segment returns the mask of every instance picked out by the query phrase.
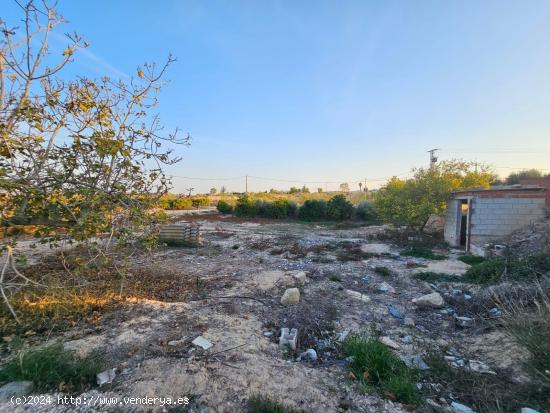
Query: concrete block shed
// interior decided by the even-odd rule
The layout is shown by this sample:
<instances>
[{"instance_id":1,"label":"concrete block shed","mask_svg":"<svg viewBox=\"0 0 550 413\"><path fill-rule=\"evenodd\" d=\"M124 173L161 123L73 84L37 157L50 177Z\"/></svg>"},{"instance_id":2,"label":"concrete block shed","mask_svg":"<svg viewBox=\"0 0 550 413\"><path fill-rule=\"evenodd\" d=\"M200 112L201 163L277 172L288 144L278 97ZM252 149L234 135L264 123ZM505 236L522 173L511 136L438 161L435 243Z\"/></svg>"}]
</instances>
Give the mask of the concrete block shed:
<instances>
[{"instance_id":1,"label":"concrete block shed","mask_svg":"<svg viewBox=\"0 0 550 413\"><path fill-rule=\"evenodd\" d=\"M484 255L485 245L493 241L501 239L516 231L548 216L550 209L550 180L547 180L548 186L545 184L521 184L466 190L454 192L447 205L444 231L445 241L451 246L460 248L478 255Z\"/></svg>"}]
</instances>

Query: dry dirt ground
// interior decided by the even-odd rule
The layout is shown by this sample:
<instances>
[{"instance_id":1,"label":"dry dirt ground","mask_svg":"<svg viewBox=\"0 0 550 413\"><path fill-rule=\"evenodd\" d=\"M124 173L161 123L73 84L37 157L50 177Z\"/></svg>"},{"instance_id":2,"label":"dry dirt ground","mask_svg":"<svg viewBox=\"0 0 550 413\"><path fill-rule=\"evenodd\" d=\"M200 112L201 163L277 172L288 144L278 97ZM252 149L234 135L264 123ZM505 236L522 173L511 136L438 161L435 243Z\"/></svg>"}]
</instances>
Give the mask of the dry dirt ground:
<instances>
[{"instance_id":1,"label":"dry dirt ground","mask_svg":"<svg viewBox=\"0 0 550 413\"><path fill-rule=\"evenodd\" d=\"M326 225L262 222L241 222L231 219L194 217L202 226L204 246L197 248L161 248L153 257L136 259L134 266L153 266L159 273L168 270L174 272L175 282L193 285L194 294L171 298L169 302L136 300L105 316L100 327L92 331L70 330L61 337L66 347L83 354L99 349L117 373L113 382L81 395L89 400L95 397L190 397L190 403L185 409L156 406L56 406L14 407L8 404L1 405L2 411L151 411L236 412L245 411L246 401L251 395L262 394L308 412L405 412L401 405L374 394L365 395L351 379L339 349L338 340L349 331L376 330L393 341L395 352L405 359L424 354L430 348L445 354L458 354L467 364L470 359L480 360L492 370L521 377L521 372L510 373L521 355L513 345L487 327L485 316L477 314L465 327L456 322L455 315L461 316L463 302L476 294L476 287L441 283L437 286L412 278L419 265L437 272L462 273L469 267L456 259L460 251L441 251L449 256L448 260L437 261L399 256L401 248L386 239L384 227L360 227L339 230ZM419 309L412 303L412 299L438 290L447 302L443 309ZM298 351L280 350L278 342L282 327L298 328ZM297 287L301 292L300 303L294 306L281 306L280 299L287 287ZM310 347L318 353L318 361L297 361L299 354ZM190 343L200 334L214 345L206 351ZM443 407L452 400L442 393L434 402ZM390 275L380 275L377 267L388 267ZM390 305L400 313L396 316L389 313ZM307 275L304 283L299 276L302 270Z\"/></svg>"}]
</instances>

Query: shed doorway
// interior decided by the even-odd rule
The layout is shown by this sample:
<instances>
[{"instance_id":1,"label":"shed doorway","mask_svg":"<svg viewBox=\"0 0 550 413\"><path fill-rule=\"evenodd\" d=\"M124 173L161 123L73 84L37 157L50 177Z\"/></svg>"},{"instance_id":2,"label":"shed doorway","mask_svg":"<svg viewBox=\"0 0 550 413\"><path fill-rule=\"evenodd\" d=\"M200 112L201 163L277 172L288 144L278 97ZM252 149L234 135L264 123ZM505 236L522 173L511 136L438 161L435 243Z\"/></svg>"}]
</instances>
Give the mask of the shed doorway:
<instances>
[{"instance_id":1,"label":"shed doorway","mask_svg":"<svg viewBox=\"0 0 550 413\"><path fill-rule=\"evenodd\" d=\"M463 247L467 250L468 249L469 227L469 219L470 205L468 199L461 199L460 202L460 230L459 234L460 246Z\"/></svg>"}]
</instances>

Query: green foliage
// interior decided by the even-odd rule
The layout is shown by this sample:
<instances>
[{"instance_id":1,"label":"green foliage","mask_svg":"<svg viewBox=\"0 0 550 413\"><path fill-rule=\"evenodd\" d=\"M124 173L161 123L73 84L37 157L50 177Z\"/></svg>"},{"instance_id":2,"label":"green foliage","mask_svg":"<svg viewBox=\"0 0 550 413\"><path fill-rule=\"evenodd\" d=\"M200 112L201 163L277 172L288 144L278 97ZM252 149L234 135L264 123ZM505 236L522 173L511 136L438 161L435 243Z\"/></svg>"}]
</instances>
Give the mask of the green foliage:
<instances>
[{"instance_id":1,"label":"green foliage","mask_svg":"<svg viewBox=\"0 0 550 413\"><path fill-rule=\"evenodd\" d=\"M191 198L180 198L162 197L159 202L161 207L168 210L181 210L190 208L193 206Z\"/></svg>"},{"instance_id":2,"label":"green foliage","mask_svg":"<svg viewBox=\"0 0 550 413\"><path fill-rule=\"evenodd\" d=\"M483 257L472 255L462 255L458 257L458 260L470 265L473 265L481 263L485 261L485 258Z\"/></svg>"},{"instance_id":3,"label":"green foliage","mask_svg":"<svg viewBox=\"0 0 550 413\"><path fill-rule=\"evenodd\" d=\"M293 207L289 201L281 199L273 202L266 202L258 201L257 208L259 216L267 218L278 219L282 219L286 218L290 216L294 210Z\"/></svg>"},{"instance_id":4,"label":"green foliage","mask_svg":"<svg viewBox=\"0 0 550 413\"><path fill-rule=\"evenodd\" d=\"M231 205L227 202L223 200L219 200L217 205L217 209L220 213L225 214L229 214L233 212L233 206Z\"/></svg>"},{"instance_id":5,"label":"green foliage","mask_svg":"<svg viewBox=\"0 0 550 413\"><path fill-rule=\"evenodd\" d=\"M420 403L420 397L416 388L416 381L417 373L413 370L409 368L384 344L377 340L365 337L366 336L352 334L345 340L343 348L345 355L353 357L351 369L356 378L364 385L368 387L371 386L383 392L388 396L391 395L404 404L417 405Z\"/></svg>"},{"instance_id":6,"label":"green foliage","mask_svg":"<svg viewBox=\"0 0 550 413\"><path fill-rule=\"evenodd\" d=\"M518 184L521 179L546 178L550 178L550 174L544 175L540 170L534 169L524 170L510 173L508 177L506 178L505 183L509 185Z\"/></svg>"},{"instance_id":7,"label":"green foliage","mask_svg":"<svg viewBox=\"0 0 550 413\"><path fill-rule=\"evenodd\" d=\"M519 257L511 255L491 258L484 261L469 268L464 277L466 280L483 284L490 284L498 282L503 278L515 280L528 280L539 279L550 274L550 252L543 252L524 257Z\"/></svg>"},{"instance_id":8,"label":"green foliage","mask_svg":"<svg viewBox=\"0 0 550 413\"><path fill-rule=\"evenodd\" d=\"M401 253L402 256L409 256L413 257L429 259L434 260L442 260L447 259L447 256L440 255L434 254L432 250L428 248L419 246L411 246Z\"/></svg>"},{"instance_id":9,"label":"green foliage","mask_svg":"<svg viewBox=\"0 0 550 413\"><path fill-rule=\"evenodd\" d=\"M327 215L327 205L326 201L322 200L312 199L307 199L302 205L299 209L298 214L298 218L302 220L309 221L321 220L326 219Z\"/></svg>"},{"instance_id":10,"label":"green foliage","mask_svg":"<svg viewBox=\"0 0 550 413\"><path fill-rule=\"evenodd\" d=\"M374 200L377 211L383 221L420 228L425 224L431 214L441 214L445 209L447 200L452 191L473 187L488 187L495 177L488 167L474 163L455 160L442 162L431 168L420 168L415 170L413 178L403 180L396 177L391 178L381 190L376 193Z\"/></svg>"},{"instance_id":11,"label":"green foliage","mask_svg":"<svg viewBox=\"0 0 550 413\"><path fill-rule=\"evenodd\" d=\"M36 391L58 390L61 384L65 390L74 391L81 391L94 384L96 380L96 376L102 369L99 357L95 355L79 359L71 352L64 349L62 344L56 344L41 349L21 352L0 370L0 381L5 382L24 380L32 381Z\"/></svg>"},{"instance_id":12,"label":"green foliage","mask_svg":"<svg viewBox=\"0 0 550 413\"><path fill-rule=\"evenodd\" d=\"M193 207L198 208L202 206L209 206L210 204L210 200L207 198L193 198L191 199L192 205Z\"/></svg>"},{"instance_id":13,"label":"green foliage","mask_svg":"<svg viewBox=\"0 0 550 413\"><path fill-rule=\"evenodd\" d=\"M350 219L353 213L353 205L348 201L344 195L336 195L330 199L327 204L327 208L326 213L328 218L334 220L340 221L343 220Z\"/></svg>"},{"instance_id":14,"label":"green foliage","mask_svg":"<svg viewBox=\"0 0 550 413\"><path fill-rule=\"evenodd\" d=\"M234 208L234 214L238 217L254 218L257 213L257 208L256 203L249 195L244 195L238 199Z\"/></svg>"},{"instance_id":15,"label":"green foliage","mask_svg":"<svg viewBox=\"0 0 550 413\"><path fill-rule=\"evenodd\" d=\"M267 397L262 395L255 395L248 400L248 413L298 413L295 409L286 406L278 402L274 401Z\"/></svg>"},{"instance_id":16,"label":"green foliage","mask_svg":"<svg viewBox=\"0 0 550 413\"><path fill-rule=\"evenodd\" d=\"M373 203L367 201L363 201L357 205L355 212L357 218L368 223L376 224L380 219Z\"/></svg>"}]
</instances>

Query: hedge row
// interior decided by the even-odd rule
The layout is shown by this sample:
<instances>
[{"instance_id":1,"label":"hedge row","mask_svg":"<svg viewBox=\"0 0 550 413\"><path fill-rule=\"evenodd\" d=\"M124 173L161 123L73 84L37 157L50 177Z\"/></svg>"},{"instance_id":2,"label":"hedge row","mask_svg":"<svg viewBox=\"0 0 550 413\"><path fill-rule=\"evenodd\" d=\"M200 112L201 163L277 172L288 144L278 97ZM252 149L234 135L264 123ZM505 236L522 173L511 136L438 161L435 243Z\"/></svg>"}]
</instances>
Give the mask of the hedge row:
<instances>
[{"instance_id":1,"label":"hedge row","mask_svg":"<svg viewBox=\"0 0 550 413\"><path fill-rule=\"evenodd\" d=\"M299 207L293 202L286 200L277 200L272 202L264 201L256 201L246 195L238 199L234 207L225 201L219 201L217 207L218 211L225 214L232 213L239 217L245 217L250 218L259 217L276 219L295 218L306 221L319 221L324 220L339 221L351 219L353 217L373 223L377 221L377 215L371 203L362 203L355 207L342 195L338 195L334 196L327 201L314 199L307 200Z\"/></svg>"},{"instance_id":2,"label":"hedge row","mask_svg":"<svg viewBox=\"0 0 550 413\"><path fill-rule=\"evenodd\" d=\"M162 198L159 202L160 207L166 210L179 210L193 208L197 208L203 206L209 206L211 201L207 198Z\"/></svg>"}]
</instances>

